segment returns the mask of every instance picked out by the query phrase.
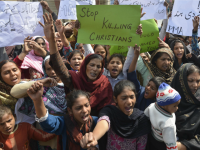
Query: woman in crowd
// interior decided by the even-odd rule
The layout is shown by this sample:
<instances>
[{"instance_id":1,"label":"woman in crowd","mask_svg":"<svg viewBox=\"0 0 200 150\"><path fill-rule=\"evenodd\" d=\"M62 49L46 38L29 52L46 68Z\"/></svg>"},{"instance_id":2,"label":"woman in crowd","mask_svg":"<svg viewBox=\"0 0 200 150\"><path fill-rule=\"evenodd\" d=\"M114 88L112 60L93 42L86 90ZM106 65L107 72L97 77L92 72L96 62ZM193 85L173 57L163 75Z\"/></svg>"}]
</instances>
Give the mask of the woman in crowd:
<instances>
[{"instance_id":1,"label":"woman in crowd","mask_svg":"<svg viewBox=\"0 0 200 150\"><path fill-rule=\"evenodd\" d=\"M24 39L24 47L25 49L29 49L30 52L28 53L24 59L24 60L21 66L22 74L22 79L35 79L43 77L44 75L42 68L42 65L43 59L48 53L47 49L48 45L48 42L42 37L34 37L32 41L31 37L29 40Z\"/></svg>"},{"instance_id":2,"label":"woman in crowd","mask_svg":"<svg viewBox=\"0 0 200 150\"><path fill-rule=\"evenodd\" d=\"M73 150L79 150L81 149L80 145L80 141L82 137L86 133L93 131L94 128L96 124L97 118L98 117L94 117L90 116L91 109L90 102L90 98L88 93L80 90L75 91L77 90L71 92L67 97L68 111L69 114L64 117L62 116L54 116L49 114L47 109L46 109L42 98L43 90L43 86L40 82L36 82L28 89L28 93L34 103L36 111L36 117L37 115L36 121L39 122L42 127L46 132L50 133L54 133L60 136L58 140L57 146L57 150L66 150L64 149ZM96 147L93 147L92 150L96 150Z\"/></svg>"},{"instance_id":3,"label":"woman in crowd","mask_svg":"<svg viewBox=\"0 0 200 150\"><path fill-rule=\"evenodd\" d=\"M185 63L189 63L187 62L194 63L199 66L200 66L199 58L198 57L199 52L197 41L197 37L196 33L197 33L199 22L199 17L195 16L197 17L194 17L193 24L194 28L192 32L194 37L196 35L196 42L195 43L193 39L192 47L192 51L190 53L189 51L185 45L181 40L177 39L171 40L170 47L174 53L174 62L173 66L175 70L177 70ZM192 38L195 39L195 37Z\"/></svg>"},{"instance_id":4,"label":"woman in crowd","mask_svg":"<svg viewBox=\"0 0 200 150\"><path fill-rule=\"evenodd\" d=\"M186 150L199 150L200 148L199 138L200 132L200 118L199 120L200 112L200 90L199 92L200 84L200 68L191 63L186 63L181 66L174 77L173 82L172 80L171 86L180 93L181 97L181 101L178 107L179 107L178 111L176 113L176 123L178 140L184 145L185 149Z\"/></svg>"},{"instance_id":5,"label":"woman in crowd","mask_svg":"<svg viewBox=\"0 0 200 150\"><path fill-rule=\"evenodd\" d=\"M48 55L44 60L42 65L44 73L44 77L46 78L51 77L49 78L53 78L57 81L58 85L53 87L44 87L43 96L43 100L46 108L48 109L49 113L54 114L60 115L61 114L66 114L67 110L67 105L65 92L64 87L64 85L61 80L56 74L55 72L49 64L50 59L50 55Z\"/></svg>"},{"instance_id":6,"label":"woman in crowd","mask_svg":"<svg viewBox=\"0 0 200 150\"><path fill-rule=\"evenodd\" d=\"M56 20L55 24L56 26L56 28L58 32L55 33L55 37L57 38L55 38L58 50L60 54L63 58L64 59L66 59L67 60L69 56L69 54L74 50L71 47L70 43L67 39L64 32L64 26L62 26L62 24L61 20Z\"/></svg>"},{"instance_id":7,"label":"woman in crowd","mask_svg":"<svg viewBox=\"0 0 200 150\"><path fill-rule=\"evenodd\" d=\"M14 112L15 105L17 101L17 99L11 96L10 93L11 89L14 85L19 83L21 80L21 75L20 68L24 60L24 59L28 53L29 53L31 49L29 49L27 44L27 40L28 40L32 39L28 37L25 39L25 43L23 51L20 54L20 55L15 58L14 61L10 60L5 60L0 62L0 103L1 105L5 105L9 107Z\"/></svg>"},{"instance_id":8,"label":"woman in crowd","mask_svg":"<svg viewBox=\"0 0 200 150\"><path fill-rule=\"evenodd\" d=\"M90 101L92 112L91 114L93 114L97 115L100 109L101 109L105 106L111 103L112 99L112 88L110 84L108 79L103 75L102 76L104 66L104 62L102 57L100 55L94 54L88 55L84 60L81 65L81 67L80 72L72 71L67 69L64 64L61 60L61 57L58 51L57 44L56 46L55 40L55 36L54 31L51 27L53 24L52 16L50 15L45 14L44 19L46 24L48 25L44 25L40 23L44 28L45 35L50 44L50 62L52 67L60 78L64 84L66 88L69 88L70 90L75 89L84 90L82 91L90 92L91 96Z\"/></svg>"},{"instance_id":9,"label":"woman in crowd","mask_svg":"<svg viewBox=\"0 0 200 150\"><path fill-rule=\"evenodd\" d=\"M99 143L100 149L105 150L105 149L110 150L114 150L112 149L119 150L123 149L130 150L145 150L147 141L147 135L150 131L151 126L149 121L147 117L145 116L143 112L136 108L134 108L136 101L136 91L135 87L133 83L127 80L122 80L115 85L114 92L114 99L116 106L110 105L104 107L100 112L98 122L92 133L87 134L82 138L81 143L82 148L87 148L97 145L97 140L101 139Z\"/></svg>"}]
</instances>

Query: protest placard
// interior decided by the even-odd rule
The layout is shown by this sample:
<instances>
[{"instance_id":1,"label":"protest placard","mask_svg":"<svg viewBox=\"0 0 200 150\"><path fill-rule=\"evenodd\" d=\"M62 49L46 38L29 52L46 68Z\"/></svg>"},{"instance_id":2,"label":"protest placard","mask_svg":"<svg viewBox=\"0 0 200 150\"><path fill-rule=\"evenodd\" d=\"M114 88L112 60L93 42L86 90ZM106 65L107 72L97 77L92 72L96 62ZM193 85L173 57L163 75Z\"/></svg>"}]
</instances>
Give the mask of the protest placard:
<instances>
[{"instance_id":1,"label":"protest placard","mask_svg":"<svg viewBox=\"0 0 200 150\"><path fill-rule=\"evenodd\" d=\"M158 27L154 19L148 19L150 20L145 20L141 21L143 33L140 38L140 44L138 44L141 48L140 53L143 53L148 51L152 51L158 49L159 42L158 38L159 36L159 32ZM110 51L110 55L115 54L120 54L126 57L126 56L128 52L128 47L126 46L111 46Z\"/></svg>"},{"instance_id":2,"label":"protest placard","mask_svg":"<svg viewBox=\"0 0 200 150\"><path fill-rule=\"evenodd\" d=\"M140 53L146 52L148 51L152 51L158 49L159 41L158 39L159 35L159 30L157 25L154 19L148 19L150 20L145 20L141 21L143 33L140 38L140 46L141 48Z\"/></svg>"},{"instance_id":3,"label":"protest placard","mask_svg":"<svg viewBox=\"0 0 200 150\"><path fill-rule=\"evenodd\" d=\"M76 5L96 5L96 0L61 0L60 3L58 17L58 19L68 19L77 20L77 16Z\"/></svg>"},{"instance_id":4,"label":"protest placard","mask_svg":"<svg viewBox=\"0 0 200 150\"><path fill-rule=\"evenodd\" d=\"M136 34L136 31L140 23L140 6L126 5L123 6L119 5L103 5L89 6L91 5L86 6L78 5L77 8L77 16L80 23L80 27L78 35L78 43L100 44L109 45L132 46L136 44L134 43L139 43L139 35Z\"/></svg>"},{"instance_id":5,"label":"protest placard","mask_svg":"<svg viewBox=\"0 0 200 150\"><path fill-rule=\"evenodd\" d=\"M166 32L168 32L174 34L186 36L192 36L193 24L192 20L193 20L195 16L200 16L200 0L176 0L173 7L172 15L169 19L167 28ZM198 35L200 38L200 31L198 28ZM183 9L183 8L187 8L188 9Z\"/></svg>"},{"instance_id":6,"label":"protest placard","mask_svg":"<svg viewBox=\"0 0 200 150\"><path fill-rule=\"evenodd\" d=\"M43 27L37 22L41 21L40 22L44 23L43 18L43 11L42 7L39 2L28 2L0 1L0 47L19 45L23 44L24 39L28 36L33 36L37 35L44 36Z\"/></svg>"},{"instance_id":7,"label":"protest placard","mask_svg":"<svg viewBox=\"0 0 200 150\"><path fill-rule=\"evenodd\" d=\"M120 54L124 56L125 58L127 55L128 51L128 47L126 46L111 46L109 50L110 51L110 55L116 54Z\"/></svg>"},{"instance_id":8,"label":"protest placard","mask_svg":"<svg viewBox=\"0 0 200 150\"><path fill-rule=\"evenodd\" d=\"M166 11L166 7L164 5L165 0L117 0L119 1L119 5L141 5L142 9L143 7L143 12L147 12L146 13L141 19L142 20L152 19L154 18L158 20L165 19L167 18Z\"/></svg>"}]
</instances>

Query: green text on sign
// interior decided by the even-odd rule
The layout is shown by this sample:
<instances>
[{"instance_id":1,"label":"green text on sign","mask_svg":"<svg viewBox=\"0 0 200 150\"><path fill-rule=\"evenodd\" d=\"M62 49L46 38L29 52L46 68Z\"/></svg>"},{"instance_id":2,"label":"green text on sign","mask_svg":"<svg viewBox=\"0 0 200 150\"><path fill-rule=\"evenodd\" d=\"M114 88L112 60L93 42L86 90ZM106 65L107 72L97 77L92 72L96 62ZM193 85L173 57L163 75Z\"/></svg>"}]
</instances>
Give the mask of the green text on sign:
<instances>
[{"instance_id":1,"label":"green text on sign","mask_svg":"<svg viewBox=\"0 0 200 150\"><path fill-rule=\"evenodd\" d=\"M136 31L140 23L140 17L141 13L140 6L138 5L94 5L96 6L88 5L78 5L77 8L77 17L80 23L80 27L78 35L78 43L99 44L110 45L133 46L137 43L140 43L140 36L136 34Z\"/></svg>"}]
</instances>

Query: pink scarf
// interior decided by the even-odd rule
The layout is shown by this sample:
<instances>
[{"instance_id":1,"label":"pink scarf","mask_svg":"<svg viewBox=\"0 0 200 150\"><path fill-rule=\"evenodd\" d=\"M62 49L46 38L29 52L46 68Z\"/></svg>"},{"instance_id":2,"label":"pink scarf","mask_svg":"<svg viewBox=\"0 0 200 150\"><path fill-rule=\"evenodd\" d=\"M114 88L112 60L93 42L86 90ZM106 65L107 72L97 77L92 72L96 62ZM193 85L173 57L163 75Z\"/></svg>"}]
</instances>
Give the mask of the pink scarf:
<instances>
[{"instance_id":1,"label":"pink scarf","mask_svg":"<svg viewBox=\"0 0 200 150\"><path fill-rule=\"evenodd\" d=\"M21 69L25 69L32 68L36 70L44 75L44 73L42 67L43 58L39 56L37 56L34 54L34 50L31 50L28 55L25 56L27 57L25 57L21 67Z\"/></svg>"}]
</instances>

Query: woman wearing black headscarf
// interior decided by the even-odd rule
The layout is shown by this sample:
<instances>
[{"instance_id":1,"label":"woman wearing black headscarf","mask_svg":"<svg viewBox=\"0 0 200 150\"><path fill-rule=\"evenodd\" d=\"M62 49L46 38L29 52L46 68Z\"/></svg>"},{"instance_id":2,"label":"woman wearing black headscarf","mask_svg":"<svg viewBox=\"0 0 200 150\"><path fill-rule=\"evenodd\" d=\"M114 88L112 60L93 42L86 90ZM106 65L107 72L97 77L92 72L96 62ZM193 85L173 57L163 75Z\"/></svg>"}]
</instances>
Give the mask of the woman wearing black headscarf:
<instances>
[{"instance_id":1,"label":"woman wearing black headscarf","mask_svg":"<svg viewBox=\"0 0 200 150\"><path fill-rule=\"evenodd\" d=\"M179 92L182 98L180 103L178 107L179 107L178 111L176 113L176 119L177 135L180 142L187 147L187 150L199 150L200 148L200 117L199 119L200 113L200 68L191 63L186 63L181 66L174 77L173 82L172 80L171 86Z\"/></svg>"},{"instance_id":2,"label":"woman wearing black headscarf","mask_svg":"<svg viewBox=\"0 0 200 150\"><path fill-rule=\"evenodd\" d=\"M170 47L174 54L174 61L173 68L176 70L178 70L183 64L188 63L195 63L195 65L200 66L200 58L198 57L194 54L189 52L189 51L185 45L184 42L178 39L175 39L171 41L170 46Z\"/></svg>"}]
</instances>

